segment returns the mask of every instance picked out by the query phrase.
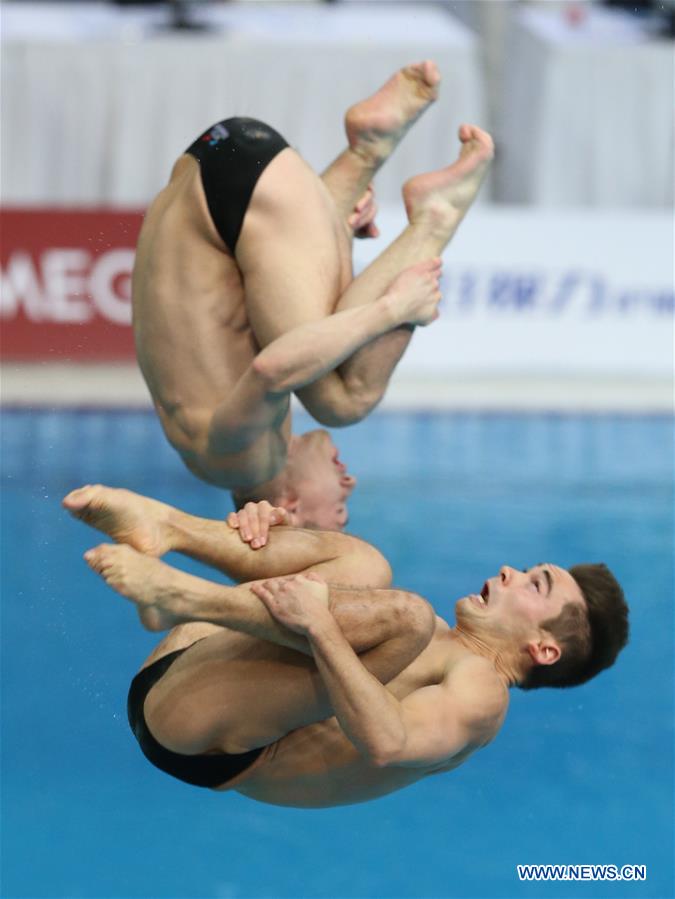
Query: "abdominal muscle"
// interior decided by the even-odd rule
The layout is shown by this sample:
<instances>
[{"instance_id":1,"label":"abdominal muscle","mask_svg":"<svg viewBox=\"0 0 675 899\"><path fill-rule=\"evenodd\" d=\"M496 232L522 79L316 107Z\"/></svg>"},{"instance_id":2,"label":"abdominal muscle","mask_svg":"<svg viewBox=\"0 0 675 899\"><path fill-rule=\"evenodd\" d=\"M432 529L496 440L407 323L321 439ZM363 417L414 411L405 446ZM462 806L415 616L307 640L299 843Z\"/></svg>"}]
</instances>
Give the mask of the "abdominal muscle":
<instances>
[{"instance_id":1,"label":"abdominal muscle","mask_svg":"<svg viewBox=\"0 0 675 899\"><path fill-rule=\"evenodd\" d=\"M202 189L198 163L188 155L177 161L170 182L149 207L139 239L132 283L134 331L139 364L168 438L181 453L200 451L213 411L245 371L258 349L247 319L242 281L236 262L220 240L211 221Z\"/></svg>"},{"instance_id":2,"label":"abdominal muscle","mask_svg":"<svg viewBox=\"0 0 675 899\"><path fill-rule=\"evenodd\" d=\"M377 768L367 762L346 737L334 717L323 722L304 727L286 736L265 751L265 756L261 758L242 776L240 781L228 784L226 789L233 789L250 798L270 804L306 808L327 807L368 801L407 786L433 772L420 768Z\"/></svg>"}]
</instances>

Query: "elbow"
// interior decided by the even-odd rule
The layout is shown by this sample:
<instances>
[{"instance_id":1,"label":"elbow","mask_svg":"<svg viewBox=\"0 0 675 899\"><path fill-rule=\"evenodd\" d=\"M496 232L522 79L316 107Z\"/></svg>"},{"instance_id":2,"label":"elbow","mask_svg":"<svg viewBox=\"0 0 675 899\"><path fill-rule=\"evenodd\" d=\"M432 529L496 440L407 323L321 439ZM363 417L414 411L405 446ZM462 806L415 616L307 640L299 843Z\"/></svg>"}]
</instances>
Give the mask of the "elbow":
<instances>
[{"instance_id":1,"label":"elbow","mask_svg":"<svg viewBox=\"0 0 675 899\"><path fill-rule=\"evenodd\" d=\"M376 754L371 754L370 759L371 764L373 768L382 769L388 767L391 763L392 758L390 754L386 753L378 753Z\"/></svg>"},{"instance_id":2,"label":"elbow","mask_svg":"<svg viewBox=\"0 0 675 899\"><path fill-rule=\"evenodd\" d=\"M288 379L283 371L281 367L272 355L263 351L252 360L251 365L253 371L268 393L281 393L285 392L289 389L286 383Z\"/></svg>"},{"instance_id":3,"label":"elbow","mask_svg":"<svg viewBox=\"0 0 675 899\"><path fill-rule=\"evenodd\" d=\"M368 761L372 767L380 769L394 765L396 761L400 756L403 748L403 741L393 741L372 748L368 753Z\"/></svg>"}]
</instances>

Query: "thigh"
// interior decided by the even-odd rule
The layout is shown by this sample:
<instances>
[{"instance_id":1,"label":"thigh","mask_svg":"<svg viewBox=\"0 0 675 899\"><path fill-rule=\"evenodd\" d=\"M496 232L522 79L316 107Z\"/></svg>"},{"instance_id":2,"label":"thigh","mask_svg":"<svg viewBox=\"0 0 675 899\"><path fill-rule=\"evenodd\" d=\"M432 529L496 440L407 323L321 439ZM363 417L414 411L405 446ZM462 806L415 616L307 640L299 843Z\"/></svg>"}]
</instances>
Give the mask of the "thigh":
<instances>
[{"instance_id":1,"label":"thigh","mask_svg":"<svg viewBox=\"0 0 675 899\"><path fill-rule=\"evenodd\" d=\"M298 325L330 315L334 311L338 298L351 281L351 253L346 231L332 199L320 178L294 150L286 148L268 165L256 184L236 248L236 257L243 279L248 317L258 343L263 346Z\"/></svg>"},{"instance_id":2,"label":"thigh","mask_svg":"<svg viewBox=\"0 0 675 899\"><path fill-rule=\"evenodd\" d=\"M148 727L156 739L170 750L190 754L215 750L238 753L270 744L294 730L331 717L334 713L328 692L311 656L224 628L192 646L179 657L148 694L144 709ZM387 683L412 663L428 644L435 618L427 602L405 591L377 590L372 591L342 590L335 598L333 610L342 632L359 656L361 664L382 683Z\"/></svg>"},{"instance_id":3,"label":"thigh","mask_svg":"<svg viewBox=\"0 0 675 899\"><path fill-rule=\"evenodd\" d=\"M328 698L313 660L305 655L240 633L224 630L201 641L183 654L149 692L144 709L148 727L157 740L170 750L190 754L215 750L236 753L271 744L292 730L332 715Z\"/></svg>"}]
</instances>

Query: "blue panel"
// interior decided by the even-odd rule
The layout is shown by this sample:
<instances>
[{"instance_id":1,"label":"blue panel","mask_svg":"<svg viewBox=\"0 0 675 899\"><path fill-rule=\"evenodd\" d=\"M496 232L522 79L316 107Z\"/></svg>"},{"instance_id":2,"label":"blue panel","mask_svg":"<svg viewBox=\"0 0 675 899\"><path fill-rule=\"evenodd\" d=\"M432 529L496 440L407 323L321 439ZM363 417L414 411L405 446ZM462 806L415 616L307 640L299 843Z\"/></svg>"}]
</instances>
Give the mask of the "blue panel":
<instances>
[{"instance_id":1,"label":"blue panel","mask_svg":"<svg viewBox=\"0 0 675 899\"><path fill-rule=\"evenodd\" d=\"M139 628L134 610L88 571L80 556L99 536L63 513L58 501L70 489L88 481L128 487L209 517L222 517L230 508L229 498L186 473L149 413L14 411L4 413L2 467L2 702L3 706L2 895L21 897L271 897L350 897L652 897L673 896L673 475L673 422L665 418L381 414L336 435L342 458L361 482L352 501L350 529L379 546L393 562L396 582L426 596L450 619L455 598L476 589L505 562L521 567L538 562L606 561L623 583L632 609L632 638L616 666L582 689L513 693L510 715L499 738L461 768L370 804L320 811L301 811L262 806L234 794L215 794L176 783L145 763L127 729L124 704L128 680L156 639ZM516 863L646 863L648 881L634 884L518 884ZM192 571L193 563L172 559Z\"/></svg>"}]
</instances>

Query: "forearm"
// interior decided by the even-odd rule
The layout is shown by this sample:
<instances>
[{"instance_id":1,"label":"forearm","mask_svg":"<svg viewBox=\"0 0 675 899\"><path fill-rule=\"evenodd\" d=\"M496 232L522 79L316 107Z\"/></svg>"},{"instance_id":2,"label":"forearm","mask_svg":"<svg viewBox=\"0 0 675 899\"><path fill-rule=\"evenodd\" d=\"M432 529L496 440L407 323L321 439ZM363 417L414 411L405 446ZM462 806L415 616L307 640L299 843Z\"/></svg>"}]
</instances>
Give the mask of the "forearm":
<instances>
[{"instance_id":1,"label":"forearm","mask_svg":"<svg viewBox=\"0 0 675 899\"><path fill-rule=\"evenodd\" d=\"M178 618L186 622L206 622L240 632L276 645L293 649L311 657L313 653L308 639L277 622L257 596L252 592L250 583L233 586L225 586L182 572L174 580L175 586L164 599L165 607ZM381 681L386 682L401 670L401 660L417 649L414 633L399 634L401 597L398 591L380 590L352 590L330 588L330 602L335 622L344 639L355 653L365 653L364 661ZM396 658L390 658L390 653L367 653L387 641L396 644Z\"/></svg>"},{"instance_id":2,"label":"forearm","mask_svg":"<svg viewBox=\"0 0 675 899\"><path fill-rule=\"evenodd\" d=\"M408 346L415 326L400 320L397 326L352 353L335 372L304 388L298 394L310 412L324 424L338 426L355 422L367 415L382 398L392 373ZM404 269L438 254L444 245L427 226L410 226L398 240L353 281L338 301L338 312L352 310L371 304L374 297L386 296L396 278Z\"/></svg>"},{"instance_id":3,"label":"forearm","mask_svg":"<svg viewBox=\"0 0 675 899\"><path fill-rule=\"evenodd\" d=\"M387 758L405 742L405 731L398 700L365 668L342 633L335 619L325 616L308 634L308 641L318 669L329 695L334 712L344 732L359 751L376 765L385 764Z\"/></svg>"},{"instance_id":4,"label":"forearm","mask_svg":"<svg viewBox=\"0 0 675 899\"><path fill-rule=\"evenodd\" d=\"M280 646L296 650L306 655L312 655L306 638L284 627L273 618L259 599L250 589L250 585L225 586L191 575L181 573L180 581L176 580L176 591L163 599L164 607L181 622L204 622L214 624Z\"/></svg>"},{"instance_id":5,"label":"forearm","mask_svg":"<svg viewBox=\"0 0 675 899\"><path fill-rule=\"evenodd\" d=\"M383 295L371 303L341 311L322 319L302 325L280 336L262 350L254 362L256 368L269 384L272 392L291 392L315 381L338 367L342 362L367 344L402 324L397 318L387 297Z\"/></svg>"}]
</instances>

